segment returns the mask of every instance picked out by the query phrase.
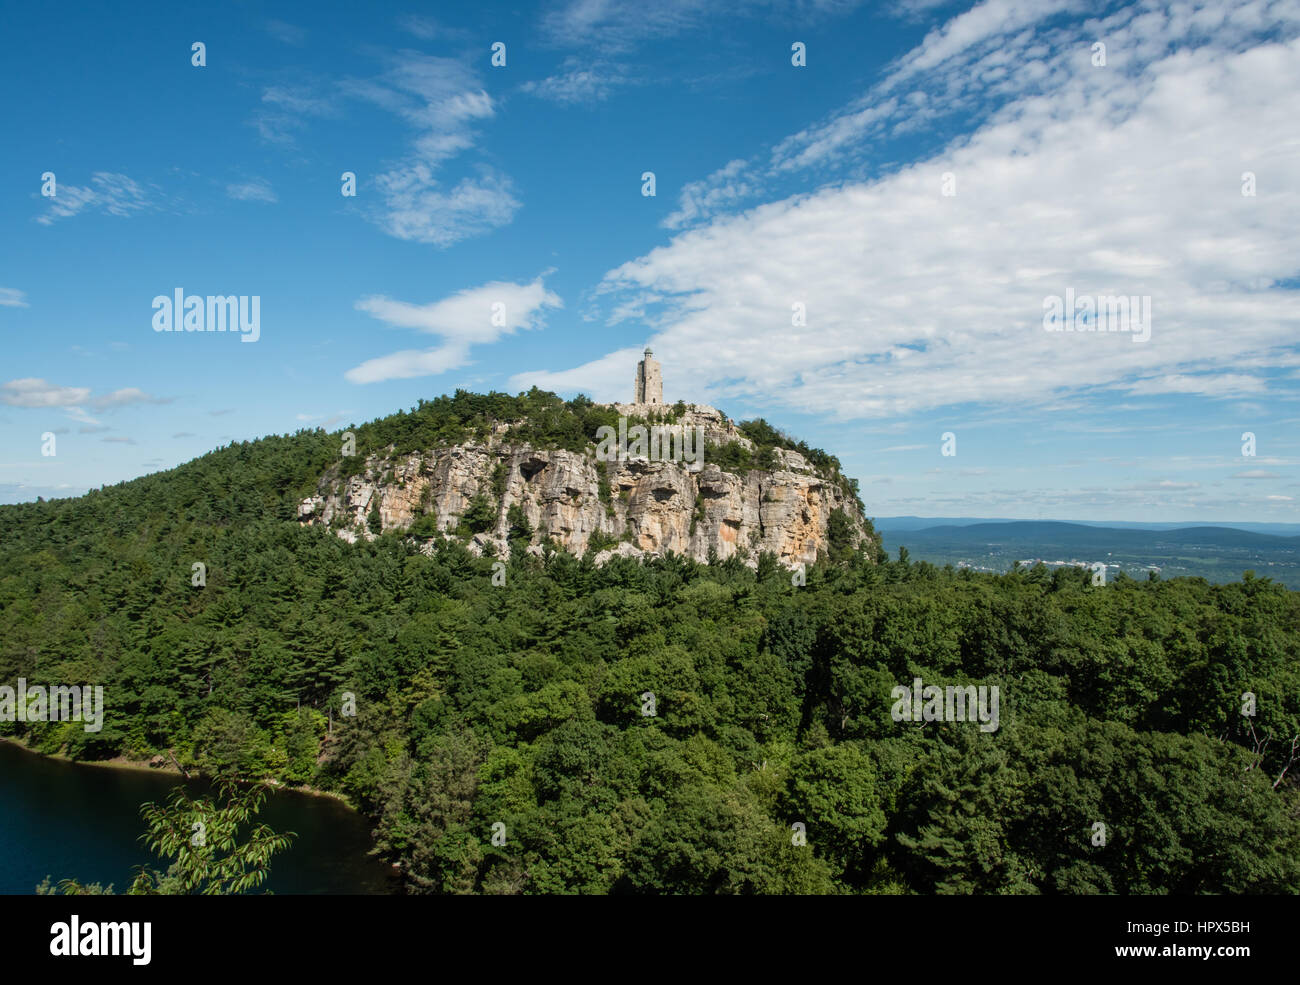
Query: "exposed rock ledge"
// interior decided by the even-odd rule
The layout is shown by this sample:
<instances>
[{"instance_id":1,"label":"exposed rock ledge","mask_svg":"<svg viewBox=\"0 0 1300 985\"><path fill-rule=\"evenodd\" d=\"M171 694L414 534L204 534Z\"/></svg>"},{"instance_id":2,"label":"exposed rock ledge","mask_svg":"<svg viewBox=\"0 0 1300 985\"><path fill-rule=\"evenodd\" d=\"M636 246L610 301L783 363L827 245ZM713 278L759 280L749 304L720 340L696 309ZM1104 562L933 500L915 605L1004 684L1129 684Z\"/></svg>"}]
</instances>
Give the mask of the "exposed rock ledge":
<instances>
[{"instance_id":1,"label":"exposed rock ledge","mask_svg":"<svg viewBox=\"0 0 1300 985\"><path fill-rule=\"evenodd\" d=\"M473 497L483 492L496 507L494 527L469 539L468 546L473 553L508 557L509 508L519 506L533 530L530 551L540 553L544 539L574 554L584 554L596 532L621 542L596 554L597 564L616 556L660 555L671 552L706 562L712 550L719 561L738 553L752 566L760 552L772 552L788 567L814 563L820 550L826 550L829 517L843 507L851 520L859 543L867 537L858 505L832 481L819 475L797 451L777 450L777 470L728 473L709 461L709 451L725 441L753 444L714 408L692 405L680 423L705 428L706 446L703 465L696 472L683 463L631 459L620 462L598 462L592 446L585 454L511 443L512 426L498 425L486 443L468 443L397 457L369 456L360 474L341 476L336 468L322 477L316 494L299 504L300 523L324 525L349 541L375 537L366 521L377 504L383 532L406 529L428 511L436 515L436 529L445 536L455 529ZM505 463L504 493L498 497L492 486L499 463ZM615 405L621 412L644 412L644 408ZM602 498L601 483L607 484L608 495Z\"/></svg>"}]
</instances>

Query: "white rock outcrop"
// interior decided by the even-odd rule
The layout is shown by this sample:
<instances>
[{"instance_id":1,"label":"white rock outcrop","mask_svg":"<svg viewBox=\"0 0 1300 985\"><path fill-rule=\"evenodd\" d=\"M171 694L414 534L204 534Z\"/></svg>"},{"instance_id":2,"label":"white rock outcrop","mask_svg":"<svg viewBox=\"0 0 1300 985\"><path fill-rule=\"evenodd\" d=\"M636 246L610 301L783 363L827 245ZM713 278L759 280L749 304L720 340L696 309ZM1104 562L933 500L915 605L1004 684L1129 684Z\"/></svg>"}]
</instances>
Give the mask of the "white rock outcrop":
<instances>
[{"instance_id":1,"label":"white rock outcrop","mask_svg":"<svg viewBox=\"0 0 1300 985\"><path fill-rule=\"evenodd\" d=\"M593 445L585 454L512 443L512 427L497 425L486 442L461 444L393 458L377 454L366 459L362 473L344 476L333 470L321 478L317 494L299 504L300 523L323 525L350 540L373 537L369 517L377 506L381 532L406 530L427 514L435 516L434 529L446 536L456 529L473 498L482 492L494 506L493 526L467 540L473 553L508 556L509 511L518 506L533 531L530 552L537 553L544 540L580 556L597 534L619 543L596 554L598 564L616 556L632 557L673 552L704 561L712 555L722 561L738 553L753 564L759 552L770 551L789 567L813 563L827 546L829 517L839 508L847 512L859 543L868 538L858 503L832 479L821 475L797 452L778 448L773 472L753 469L737 475L710 461L709 452L732 440L749 449L753 444L716 410L694 405L678 423L704 428L706 444L702 465L644 459L598 462ZM629 405L613 405L626 413Z\"/></svg>"}]
</instances>

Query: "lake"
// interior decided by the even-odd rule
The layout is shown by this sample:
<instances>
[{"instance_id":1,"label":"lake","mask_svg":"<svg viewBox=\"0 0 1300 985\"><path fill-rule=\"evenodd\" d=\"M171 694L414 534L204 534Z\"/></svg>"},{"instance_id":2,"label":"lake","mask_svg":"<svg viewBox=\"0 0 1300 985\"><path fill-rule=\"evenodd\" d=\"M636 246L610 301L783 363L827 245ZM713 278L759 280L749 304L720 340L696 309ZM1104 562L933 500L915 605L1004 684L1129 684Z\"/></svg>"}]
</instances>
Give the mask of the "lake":
<instances>
[{"instance_id":1,"label":"lake","mask_svg":"<svg viewBox=\"0 0 1300 985\"><path fill-rule=\"evenodd\" d=\"M9 742L0 742L0 894L32 894L45 875L113 885L118 893L129 889L135 866L147 863L162 867L138 839L144 830L139 808L146 802L163 802L174 785L185 781L174 774L79 764L40 756ZM367 820L335 799L279 790L267 798L257 820L280 832L297 832L292 847L272 858L270 877L260 890L284 894L380 894L397 892L400 885L390 866L367 854L371 842ZM194 782L196 794L206 789Z\"/></svg>"}]
</instances>

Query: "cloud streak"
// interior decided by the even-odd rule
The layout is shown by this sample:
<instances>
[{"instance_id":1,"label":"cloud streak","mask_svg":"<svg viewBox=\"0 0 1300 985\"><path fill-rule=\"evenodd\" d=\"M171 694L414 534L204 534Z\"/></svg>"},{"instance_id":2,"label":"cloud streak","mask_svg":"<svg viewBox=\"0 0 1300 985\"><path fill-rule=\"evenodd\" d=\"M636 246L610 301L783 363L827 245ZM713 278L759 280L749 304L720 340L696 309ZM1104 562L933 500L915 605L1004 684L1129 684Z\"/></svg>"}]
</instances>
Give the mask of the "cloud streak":
<instances>
[{"instance_id":1,"label":"cloud streak","mask_svg":"<svg viewBox=\"0 0 1300 985\"><path fill-rule=\"evenodd\" d=\"M370 383L438 374L470 364L472 346L493 343L502 336L542 326L546 309L562 307L560 297L545 289L542 278L527 284L496 282L464 290L442 300L422 306L379 296L366 297L356 303L356 308L391 326L440 337L441 345L425 349L408 349L370 359L347 371L344 378L354 383Z\"/></svg>"},{"instance_id":2,"label":"cloud streak","mask_svg":"<svg viewBox=\"0 0 1300 985\"><path fill-rule=\"evenodd\" d=\"M35 219L39 224L46 225L89 211L120 217L126 217L153 208L144 190L137 182L123 174L108 172L97 172L92 175L89 185L81 186L59 183L55 186L55 196L46 199L46 212Z\"/></svg>"},{"instance_id":3,"label":"cloud streak","mask_svg":"<svg viewBox=\"0 0 1300 985\"><path fill-rule=\"evenodd\" d=\"M417 131L410 154L381 171L373 180L383 200L383 207L369 212L369 218L389 235L399 239L444 247L508 224L520 206L511 178L481 161L457 181L449 181L443 172L450 162L473 148L477 139L476 126L494 117L494 101L482 88L476 75L458 60L403 50L392 58L389 69L377 80L353 80L345 84L345 92L397 114Z\"/></svg>"},{"instance_id":4,"label":"cloud streak","mask_svg":"<svg viewBox=\"0 0 1300 985\"><path fill-rule=\"evenodd\" d=\"M228 197L240 201L253 201L267 203L278 203L278 197L267 180L258 178L246 182L234 183L227 185L226 190Z\"/></svg>"},{"instance_id":5,"label":"cloud streak","mask_svg":"<svg viewBox=\"0 0 1300 985\"><path fill-rule=\"evenodd\" d=\"M1026 33L1029 5L988 3L986 15L935 32L889 76L897 106L927 106L917 94L1007 61L996 103L982 124L914 163L868 180L832 184L733 214L715 214L660 247L607 273L596 295L619 312L645 311L666 376L685 392L720 401L740 398L838 419L894 418L963 405L1049 406L1070 393L1091 405L1134 394L1154 399L1264 397L1276 389L1280 368L1292 366L1300 314L1296 290L1282 288L1300 267L1300 144L1286 138L1300 114L1300 18L1296 5L1241 1L1213 20L1208 5L1174 13L1146 5L1101 21ZM1153 315L1150 342L1136 345L1127 334L1044 332L1044 301L1071 288L1078 294L1150 296ZM623 393L628 364L620 352L569 370L516 377L538 385ZM791 161L813 146L826 148L823 159L848 154L872 127L857 108L788 145L774 160ZM685 196L680 223L735 200L718 191L723 182L748 180L750 164L733 162ZM1113 57L1106 68L1092 67L1089 45L1103 30ZM851 141L826 139L845 120L859 127ZM1242 196L1244 170L1258 172L1259 194ZM944 174L954 175L956 196L942 195Z\"/></svg>"}]
</instances>

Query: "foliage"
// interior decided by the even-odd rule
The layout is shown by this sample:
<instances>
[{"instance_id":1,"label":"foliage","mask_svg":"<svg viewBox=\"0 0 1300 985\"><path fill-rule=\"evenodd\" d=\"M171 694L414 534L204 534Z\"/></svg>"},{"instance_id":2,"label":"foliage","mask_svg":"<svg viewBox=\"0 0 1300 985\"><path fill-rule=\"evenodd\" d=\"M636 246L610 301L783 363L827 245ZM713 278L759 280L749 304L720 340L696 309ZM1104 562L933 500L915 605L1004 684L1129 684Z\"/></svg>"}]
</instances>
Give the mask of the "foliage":
<instances>
[{"instance_id":1,"label":"foliage","mask_svg":"<svg viewBox=\"0 0 1300 985\"><path fill-rule=\"evenodd\" d=\"M167 805L147 804L141 809L148 828L142 839L155 854L172 861L164 873L147 866L140 866L130 892L139 895L171 895L188 894L219 895L244 893L261 885L268 876L271 856L290 847L294 833L277 834L264 824L253 825L246 833L241 830L259 813L268 788L260 785L241 790L233 781L219 784L215 797L193 798L184 787L177 787L169 797Z\"/></svg>"},{"instance_id":2,"label":"foliage","mask_svg":"<svg viewBox=\"0 0 1300 985\"><path fill-rule=\"evenodd\" d=\"M484 532L490 529L495 525L497 512L492 502L486 494L480 493L471 498L460 521L459 532L463 535L471 535Z\"/></svg>"},{"instance_id":3,"label":"foliage","mask_svg":"<svg viewBox=\"0 0 1300 985\"><path fill-rule=\"evenodd\" d=\"M857 504L858 512L864 512L865 508L860 499L858 481L843 474L841 463L837 457L818 448L813 448L801 440L797 440L773 427L761 418L742 422L737 427L755 445L750 467L771 470L776 466L775 449L780 448L798 452L818 473L831 479L841 490L849 501Z\"/></svg>"},{"instance_id":4,"label":"foliage","mask_svg":"<svg viewBox=\"0 0 1300 985\"><path fill-rule=\"evenodd\" d=\"M642 563L617 558L600 568L563 552L514 553L503 584L493 584L492 560L436 537L430 547L390 535L354 544L296 521L296 505L338 459L337 435L306 432L228 446L180 468L69 499L0 508L0 681L103 683L106 719L99 734L57 723L0 723L0 732L83 760L169 751L209 776L271 777L341 791L372 817L380 848L402 864L410 890L424 892L1215 893L1300 891L1300 801L1288 750L1300 727L1300 595L1259 576L1217 586L1198 579L1118 580L1094 587L1087 570L1031 568L996 576L843 550L844 520L834 520L830 557L809 568L802 586L768 554L751 570L734 558L710 567L674 555ZM600 408L535 392L517 397L460 394L357 430L359 458L391 443L420 446L515 418L561 441L593 438ZM890 689L918 678L937 684L999 685L1003 698L1000 729L985 734L970 722L894 722ZM245 863L169 855L181 870L149 876L143 888L243 886L275 845L263 835ZM174 852L194 807L177 803L153 816L156 844ZM495 523L497 509L486 497L461 520ZM342 691L357 695L357 717L337 716ZM191 585L191 565L206 564L206 587ZM1245 692L1257 697L1255 718L1240 714ZM1093 845L1093 823L1106 823L1107 845ZM792 842L794 823L806 824L807 845ZM643 714L643 694L654 694L655 714ZM508 514L512 538L525 528Z\"/></svg>"},{"instance_id":5,"label":"foliage","mask_svg":"<svg viewBox=\"0 0 1300 985\"><path fill-rule=\"evenodd\" d=\"M530 539L533 533L533 529L522 507L517 504L512 504L507 511L508 539L513 540L521 539L526 540Z\"/></svg>"},{"instance_id":6,"label":"foliage","mask_svg":"<svg viewBox=\"0 0 1300 985\"><path fill-rule=\"evenodd\" d=\"M724 471L740 474L759 467L752 452L739 441L728 441L708 449L706 456L709 463L715 465Z\"/></svg>"},{"instance_id":7,"label":"foliage","mask_svg":"<svg viewBox=\"0 0 1300 985\"><path fill-rule=\"evenodd\" d=\"M419 538L432 538L440 535L436 513L425 513L415 519L405 533L409 536Z\"/></svg>"},{"instance_id":8,"label":"foliage","mask_svg":"<svg viewBox=\"0 0 1300 985\"><path fill-rule=\"evenodd\" d=\"M597 553L617 546L621 542L619 538L596 529L591 535L588 541L588 549L590 552Z\"/></svg>"},{"instance_id":9,"label":"foliage","mask_svg":"<svg viewBox=\"0 0 1300 985\"><path fill-rule=\"evenodd\" d=\"M834 562L839 562L847 560L854 550L855 531L851 517L842 507L831 512L828 520L827 537L830 559Z\"/></svg>"},{"instance_id":10,"label":"foliage","mask_svg":"<svg viewBox=\"0 0 1300 985\"><path fill-rule=\"evenodd\" d=\"M135 895L225 895L245 893L262 885L269 875L271 857L291 846L294 833L277 834L264 824L252 825L268 791L263 785L242 789L232 781L219 784L214 796L194 799L182 785L172 790L166 805L147 803L140 810L148 828L141 838L156 855L172 861L164 872L149 866L140 866L128 894ZM66 879L52 887L49 876L36 888L39 895L113 895L113 888Z\"/></svg>"},{"instance_id":11,"label":"foliage","mask_svg":"<svg viewBox=\"0 0 1300 985\"><path fill-rule=\"evenodd\" d=\"M98 883L83 884L71 879L64 879L55 884L48 874L35 888L35 895L115 895L112 883L106 887Z\"/></svg>"},{"instance_id":12,"label":"foliage","mask_svg":"<svg viewBox=\"0 0 1300 985\"><path fill-rule=\"evenodd\" d=\"M506 493L509 475L509 465L504 461L499 461L495 466L491 477L492 489L495 496L499 499L503 497Z\"/></svg>"}]
</instances>

